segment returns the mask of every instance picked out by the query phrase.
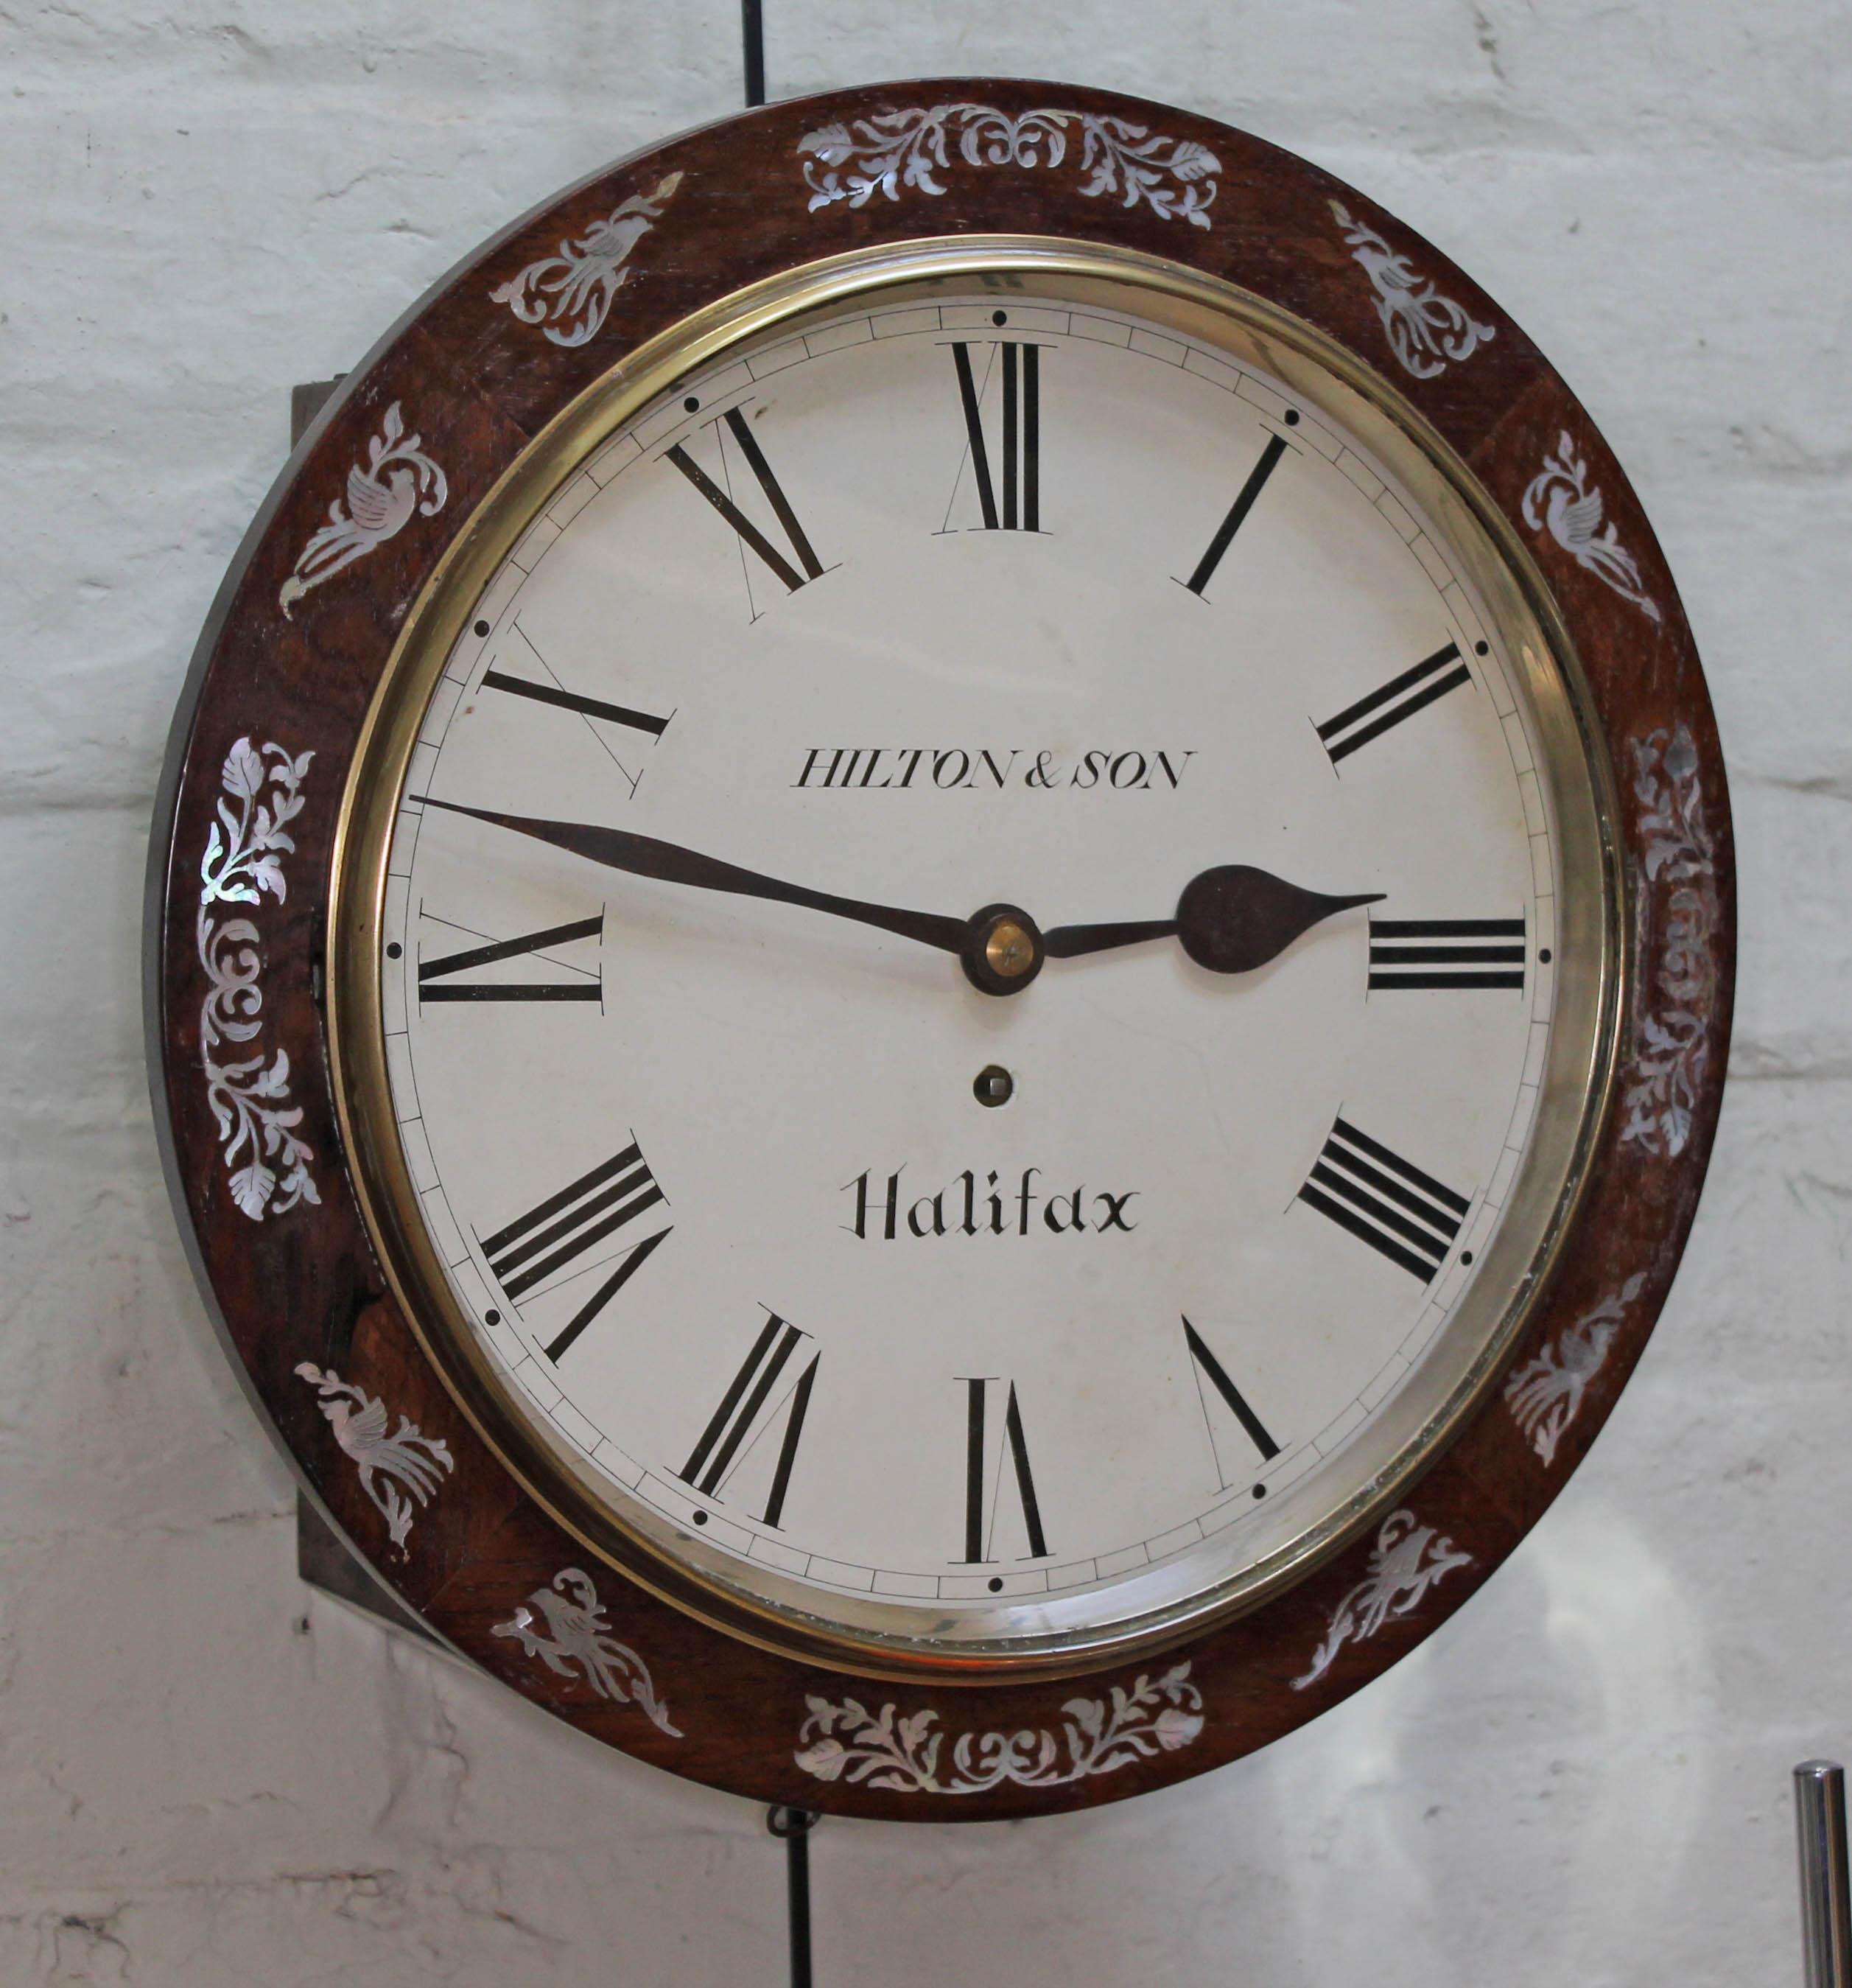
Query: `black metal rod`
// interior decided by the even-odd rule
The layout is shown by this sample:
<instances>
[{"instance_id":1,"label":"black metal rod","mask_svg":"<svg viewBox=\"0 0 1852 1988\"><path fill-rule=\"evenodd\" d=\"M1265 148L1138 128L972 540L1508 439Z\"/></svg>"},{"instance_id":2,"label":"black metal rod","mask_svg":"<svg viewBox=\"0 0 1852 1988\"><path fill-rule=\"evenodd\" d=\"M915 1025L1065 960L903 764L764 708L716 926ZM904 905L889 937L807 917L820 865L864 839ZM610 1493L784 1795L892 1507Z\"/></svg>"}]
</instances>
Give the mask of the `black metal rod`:
<instances>
[{"instance_id":1,"label":"black metal rod","mask_svg":"<svg viewBox=\"0 0 1852 1988\"><path fill-rule=\"evenodd\" d=\"M821 1817L798 1808L775 1806L768 1811L767 1826L772 1834L785 1840L786 1848L791 1988L813 1988L808 1848L808 1836Z\"/></svg>"},{"instance_id":2,"label":"black metal rod","mask_svg":"<svg viewBox=\"0 0 1852 1988\"><path fill-rule=\"evenodd\" d=\"M764 46L762 0L742 0L745 103L749 108L762 106L765 101Z\"/></svg>"},{"instance_id":3,"label":"black metal rod","mask_svg":"<svg viewBox=\"0 0 1852 1988\"><path fill-rule=\"evenodd\" d=\"M1844 1770L1837 1763L1817 1760L1800 1763L1793 1770L1796 1802L1806 1988L1848 1988L1852 1983L1852 1888L1848 1882L1847 1844Z\"/></svg>"}]
</instances>

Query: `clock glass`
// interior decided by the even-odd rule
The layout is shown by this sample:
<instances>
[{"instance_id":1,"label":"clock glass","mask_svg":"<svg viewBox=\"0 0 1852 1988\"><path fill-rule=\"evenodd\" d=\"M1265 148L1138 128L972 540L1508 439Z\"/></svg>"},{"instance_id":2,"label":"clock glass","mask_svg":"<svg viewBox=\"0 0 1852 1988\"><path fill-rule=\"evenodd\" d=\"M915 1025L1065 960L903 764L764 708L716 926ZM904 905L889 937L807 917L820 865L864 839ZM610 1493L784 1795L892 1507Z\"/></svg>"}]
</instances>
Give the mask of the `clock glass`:
<instances>
[{"instance_id":1,"label":"clock glass","mask_svg":"<svg viewBox=\"0 0 1852 1988\"><path fill-rule=\"evenodd\" d=\"M341 1103L387 1269L448 1378L522 1480L588 1543L683 1604L760 1641L866 1667L1058 1668L1178 1637L1273 1591L1381 1513L1477 1398L1546 1276L1602 1094L1618 977L1600 765L1584 747L1573 663L1508 533L1413 417L1310 333L1238 294L1110 258L963 248L936 274L892 255L720 314L593 390L504 480L410 620L355 766L340 857L333 1034Z\"/></svg>"}]
</instances>

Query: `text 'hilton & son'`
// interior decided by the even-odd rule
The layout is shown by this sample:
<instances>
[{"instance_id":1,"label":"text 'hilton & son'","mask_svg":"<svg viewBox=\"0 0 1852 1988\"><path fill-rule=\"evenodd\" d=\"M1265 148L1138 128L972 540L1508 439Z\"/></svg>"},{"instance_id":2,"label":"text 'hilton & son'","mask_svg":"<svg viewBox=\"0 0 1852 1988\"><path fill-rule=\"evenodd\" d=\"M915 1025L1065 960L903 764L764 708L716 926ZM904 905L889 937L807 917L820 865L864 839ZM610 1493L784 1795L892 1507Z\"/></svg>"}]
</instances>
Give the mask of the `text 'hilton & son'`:
<instances>
[{"instance_id":1,"label":"text 'hilton & son'","mask_svg":"<svg viewBox=\"0 0 1852 1988\"><path fill-rule=\"evenodd\" d=\"M1195 749L1176 752L1133 749L1087 751L1071 762L1055 749L862 749L815 747L810 749L793 787L809 789L993 790L1013 786L1034 790L1175 791L1179 786Z\"/></svg>"}]
</instances>

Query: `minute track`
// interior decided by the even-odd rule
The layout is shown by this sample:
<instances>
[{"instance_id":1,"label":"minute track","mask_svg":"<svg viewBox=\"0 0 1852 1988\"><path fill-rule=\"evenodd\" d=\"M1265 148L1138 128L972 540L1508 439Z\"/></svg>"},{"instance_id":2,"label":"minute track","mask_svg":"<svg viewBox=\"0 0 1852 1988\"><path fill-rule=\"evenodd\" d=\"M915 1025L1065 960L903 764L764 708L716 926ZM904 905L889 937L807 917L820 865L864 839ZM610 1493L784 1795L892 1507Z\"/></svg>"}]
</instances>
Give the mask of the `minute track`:
<instances>
[{"instance_id":1,"label":"minute track","mask_svg":"<svg viewBox=\"0 0 1852 1988\"><path fill-rule=\"evenodd\" d=\"M937 531L961 448L945 342L907 321L781 370L776 408L745 409L830 575L749 625L667 448L681 438L800 576L805 569L723 413L738 388L678 387L634 465L557 504L564 529L480 618L534 630L559 681L667 713L682 743L634 796L598 762L604 719L548 730L507 695L434 707L424 756L394 789L410 863L404 903L467 908L468 923L425 958L605 908L604 943L559 952L602 968L606 1003L471 1028L412 1013L409 1051L468 1246L637 1129L674 1196L551 1271L482 1332L512 1355L542 1440L587 1452L601 1498L728 1587L829 1620L910 1621L925 1638L1011 1635L1028 1608L1104 1622L1127 1593L1179 1594L1283 1538L1386 1419L1375 1409L1494 1265L1499 1130L1525 1140L1520 1082L1564 975L1475 951L1529 943L1502 932L1403 929L1522 916L1534 938L1569 952L1536 837L1555 817L1521 788L1530 740L1508 722L1508 640L1475 664L1480 604L1441 599L1438 567L1360 480L1335 470L1320 414L1260 412L1287 440L1200 597L1185 583L1267 451L1245 400L1154 509L1064 513L1053 536L1022 531L1022 363L1012 479L1000 356L982 409L997 530ZM1094 354L1038 318L1041 385L1061 382L1063 418L1041 433L1046 501L1093 485L1099 434L1069 381L1173 380L1153 354ZM1504 993L1370 991L1369 974L1522 969L1524 987ZM853 369L920 381L919 406L857 454L874 401ZM1120 420L1115 445L1172 431L1205 390L1185 373L1162 420ZM972 1002L959 974L978 936L1009 1012ZM980 1111L972 1079L992 1062L1014 1080L1003 1111ZM565 979L565 968L510 960L455 979ZM1171 1322L1154 1359L1124 1330L1157 1306ZM1053 1355L1037 1336L1060 1318L1099 1331ZM968 454L952 522L974 526L980 507ZM1417 1163L1431 1189L1361 1143L1360 1126ZM508 1271L515 1280L601 1220L601 1212ZM1107 1187L1133 1190L1126 1223L1095 1224ZM905 740L887 754L821 745L835 738ZM764 605L764 563L745 545L742 565ZM1295 549L1340 512L1347 535ZM975 1445L969 1378L986 1376ZM1353 758L1326 755L1386 718ZM990 353L972 322L974 386Z\"/></svg>"}]
</instances>

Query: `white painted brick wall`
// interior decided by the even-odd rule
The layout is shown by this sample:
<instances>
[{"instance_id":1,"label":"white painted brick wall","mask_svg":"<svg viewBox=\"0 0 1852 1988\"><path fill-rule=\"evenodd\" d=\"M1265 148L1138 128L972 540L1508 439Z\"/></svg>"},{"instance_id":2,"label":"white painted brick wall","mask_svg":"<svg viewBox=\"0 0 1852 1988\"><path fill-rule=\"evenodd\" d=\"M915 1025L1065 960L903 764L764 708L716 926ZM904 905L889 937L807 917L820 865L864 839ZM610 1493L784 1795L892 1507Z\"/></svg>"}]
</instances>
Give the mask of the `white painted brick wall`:
<instances>
[{"instance_id":1,"label":"white painted brick wall","mask_svg":"<svg viewBox=\"0 0 1852 1988\"><path fill-rule=\"evenodd\" d=\"M1846 1340L1852 1119L1852 14L1831 0L950 0L900 11L860 0L767 0L773 93L928 71L1066 74L1191 105L1291 145L1363 186L1474 270L1563 368L1627 462L1680 576L1721 712L1742 839L1744 982L1734 1083L1706 1205L1660 1335L1588 1466L1526 1547L1465 1613L1378 1685L1270 1752L1161 1797L1055 1823L932 1831L832 1823L813 1844L821 1984L1471 1988L1797 1981L1787 1767L1807 1753L1852 1747L1852 1482ZM151 1142L140 1056L137 962L144 834L169 711L211 592L285 448L289 385L343 369L448 264L499 223L600 161L736 104L737 22L731 2L338 0L15 0L0 16L0 1983L221 1988L343 1983L707 1988L782 1979L782 1865L755 1810L583 1745L494 1685L403 1645L295 1581L290 1485L225 1372L181 1258Z\"/></svg>"}]
</instances>

